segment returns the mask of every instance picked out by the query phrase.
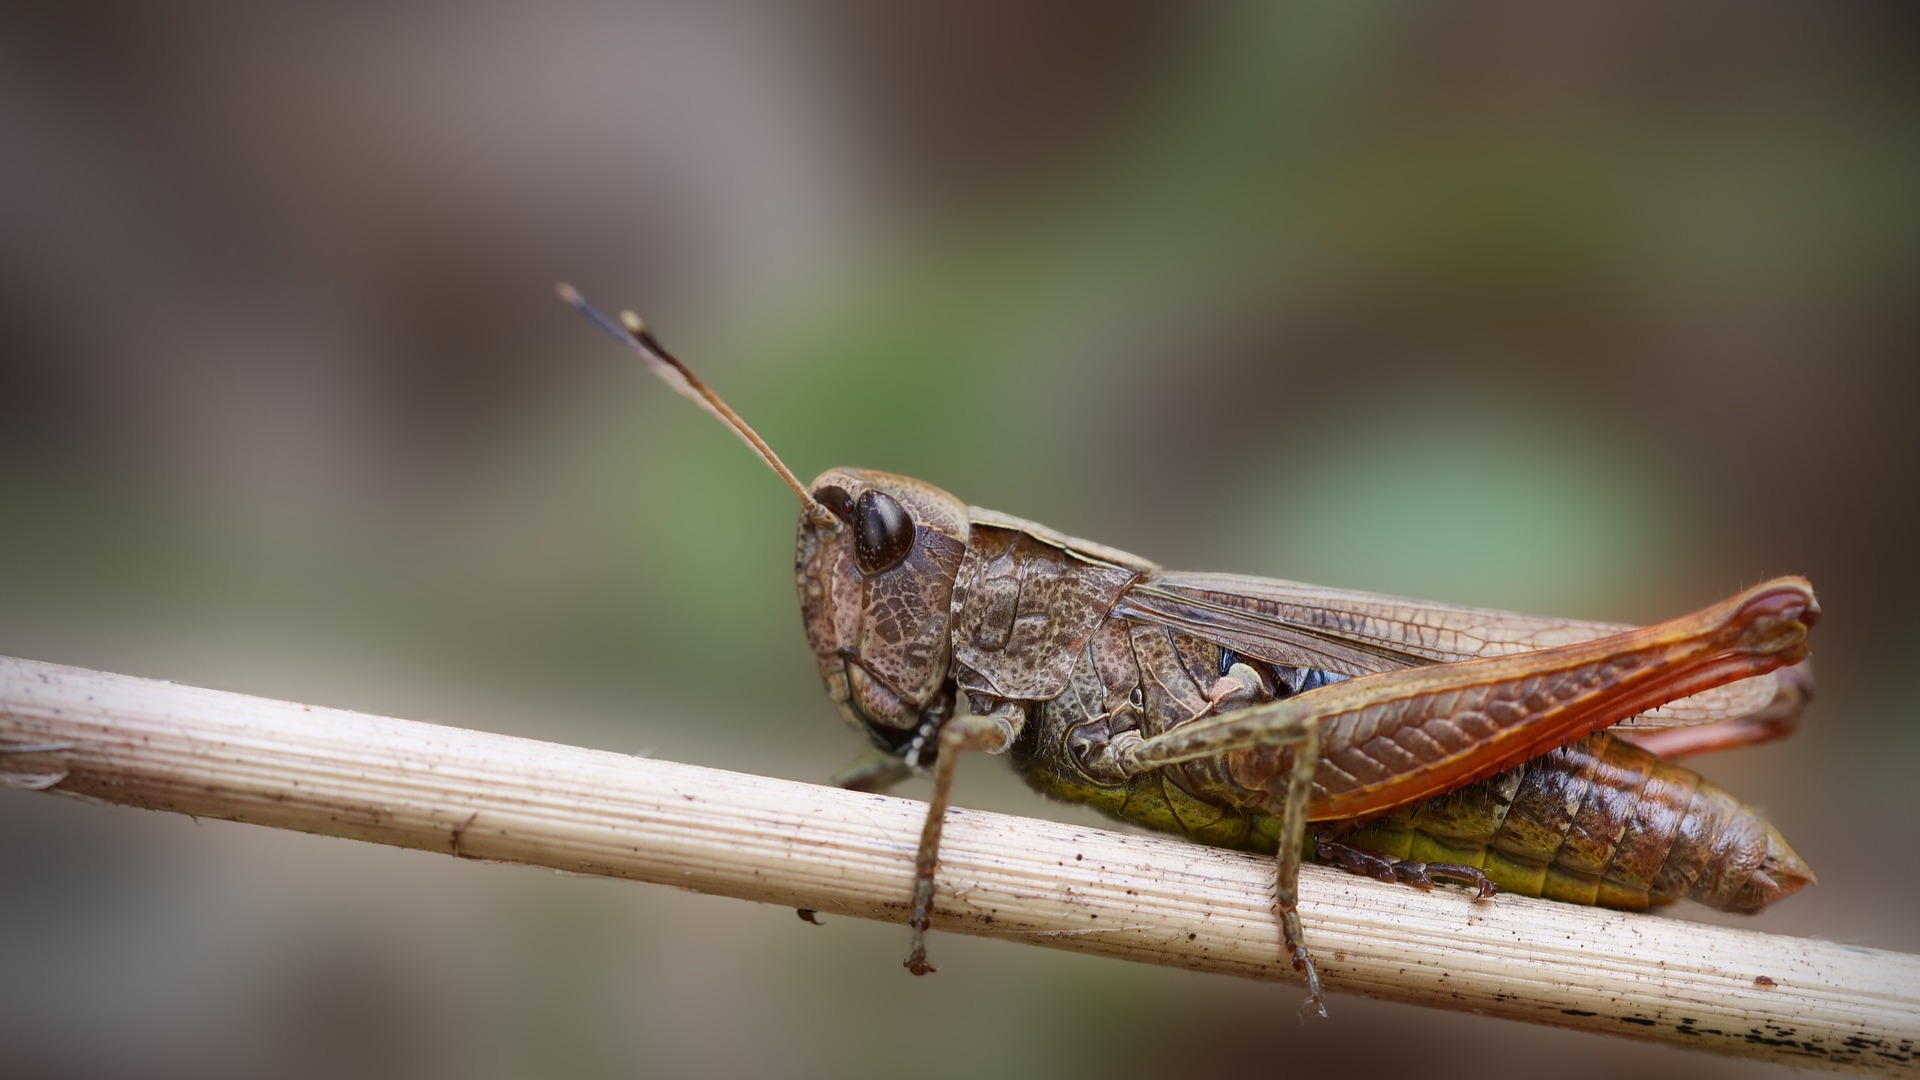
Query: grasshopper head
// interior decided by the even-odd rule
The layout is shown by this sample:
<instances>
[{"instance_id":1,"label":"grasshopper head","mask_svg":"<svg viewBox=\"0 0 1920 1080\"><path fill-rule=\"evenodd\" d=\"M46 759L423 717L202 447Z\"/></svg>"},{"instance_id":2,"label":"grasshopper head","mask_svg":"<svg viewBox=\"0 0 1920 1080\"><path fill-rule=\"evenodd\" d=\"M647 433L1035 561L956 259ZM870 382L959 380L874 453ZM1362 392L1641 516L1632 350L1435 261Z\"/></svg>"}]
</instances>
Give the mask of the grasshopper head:
<instances>
[{"instance_id":1,"label":"grasshopper head","mask_svg":"<svg viewBox=\"0 0 1920 1080\"><path fill-rule=\"evenodd\" d=\"M933 756L926 742L951 713L955 693L949 677L952 655L949 634L951 596L965 550L969 526L966 506L946 492L914 479L868 470L833 469L819 477L808 489L813 506L802 508L797 535L796 576L804 625L829 694L846 719L879 747L917 764Z\"/></svg>"},{"instance_id":2,"label":"grasshopper head","mask_svg":"<svg viewBox=\"0 0 1920 1080\"><path fill-rule=\"evenodd\" d=\"M953 654L948 635L951 598L968 539L969 515L964 505L944 491L908 478L866 470L832 469L806 488L755 431L656 339L637 316L625 311L616 321L595 309L571 286L560 284L558 296L640 357L657 376L727 426L780 477L801 501L796 568L804 624L830 695L845 717L879 747L917 766L933 757L928 741L951 714L955 690L948 678Z\"/></svg>"}]
</instances>

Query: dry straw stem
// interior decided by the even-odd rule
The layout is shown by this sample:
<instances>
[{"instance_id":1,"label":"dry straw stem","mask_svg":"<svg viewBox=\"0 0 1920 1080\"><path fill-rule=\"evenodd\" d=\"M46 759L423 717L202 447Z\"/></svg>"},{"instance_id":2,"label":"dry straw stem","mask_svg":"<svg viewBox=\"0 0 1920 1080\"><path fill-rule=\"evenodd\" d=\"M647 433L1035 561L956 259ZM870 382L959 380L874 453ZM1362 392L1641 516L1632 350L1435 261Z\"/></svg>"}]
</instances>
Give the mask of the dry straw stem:
<instances>
[{"instance_id":1,"label":"dry straw stem","mask_svg":"<svg viewBox=\"0 0 1920 1080\"><path fill-rule=\"evenodd\" d=\"M718 895L895 922L905 921L923 805L912 801L0 657L0 778L13 786L488 860L660 883ZM1746 1056L1862 1073L1912 1074L1920 1070L1920 957L1505 896L1480 904L1453 890L1425 894L1310 867L1301 876L1301 910L1328 989ZM1295 978L1279 960L1269 860L1180 842L954 809L943 842L935 928L1254 978Z\"/></svg>"}]
</instances>

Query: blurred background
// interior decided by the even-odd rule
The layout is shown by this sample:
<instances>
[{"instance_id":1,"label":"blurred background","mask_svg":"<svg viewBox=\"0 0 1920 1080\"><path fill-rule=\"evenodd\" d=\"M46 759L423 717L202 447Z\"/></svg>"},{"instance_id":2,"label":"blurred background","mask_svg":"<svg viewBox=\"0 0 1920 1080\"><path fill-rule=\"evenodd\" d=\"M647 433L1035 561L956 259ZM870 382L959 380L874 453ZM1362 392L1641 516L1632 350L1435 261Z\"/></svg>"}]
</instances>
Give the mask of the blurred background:
<instances>
[{"instance_id":1,"label":"blurred background","mask_svg":"<svg viewBox=\"0 0 1920 1080\"><path fill-rule=\"evenodd\" d=\"M1917 264L1916 10L1907 5L1710 2L1386 4L580 3L6 5L0 37L0 653L800 779L821 779L860 748L823 697L794 609L791 498L747 452L553 299L556 278L643 315L807 477L835 464L885 468L1162 562L1557 614L1652 622L1782 573L1807 573L1822 591L1818 699L1795 740L1704 760L1707 775L1769 810L1822 882L1746 926L1915 952L1913 845L1886 839L1920 815L1920 725L1914 724ZM902 973L905 929L672 892L0 790L0 1056L18 1076L1156 1075L1344 1065L1480 1076L1493 1058L1555 1061L1557 1075L1749 1075L1752 1065L1337 996L1331 1024L1297 1025L1299 990L939 934L937 978ZM984 758L960 771L962 805L1073 819Z\"/></svg>"}]
</instances>

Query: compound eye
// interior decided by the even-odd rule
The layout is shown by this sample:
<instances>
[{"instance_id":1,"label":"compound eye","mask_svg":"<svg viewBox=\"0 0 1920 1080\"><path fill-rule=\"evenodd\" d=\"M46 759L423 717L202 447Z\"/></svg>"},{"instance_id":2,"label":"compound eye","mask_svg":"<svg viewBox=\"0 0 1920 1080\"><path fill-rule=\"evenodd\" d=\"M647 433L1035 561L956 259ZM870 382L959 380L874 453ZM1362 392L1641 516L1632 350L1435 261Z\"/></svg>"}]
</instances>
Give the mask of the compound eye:
<instances>
[{"instance_id":1,"label":"compound eye","mask_svg":"<svg viewBox=\"0 0 1920 1080\"><path fill-rule=\"evenodd\" d=\"M914 526L910 517L897 501L883 492L868 490L859 497L855 513L855 553L857 566L864 574L879 574L900 564L910 552L914 537Z\"/></svg>"},{"instance_id":2,"label":"compound eye","mask_svg":"<svg viewBox=\"0 0 1920 1080\"><path fill-rule=\"evenodd\" d=\"M829 485L821 488L813 493L813 498L845 523L852 524L855 507L854 501L846 490L836 485Z\"/></svg>"}]
</instances>

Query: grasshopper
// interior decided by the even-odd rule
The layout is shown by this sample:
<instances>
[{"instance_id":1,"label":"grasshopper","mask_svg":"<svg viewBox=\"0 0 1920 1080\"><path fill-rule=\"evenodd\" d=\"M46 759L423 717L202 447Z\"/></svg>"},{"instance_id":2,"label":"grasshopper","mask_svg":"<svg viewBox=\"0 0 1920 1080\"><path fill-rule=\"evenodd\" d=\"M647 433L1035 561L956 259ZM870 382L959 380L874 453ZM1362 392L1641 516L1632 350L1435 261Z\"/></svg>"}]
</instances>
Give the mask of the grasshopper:
<instances>
[{"instance_id":1,"label":"grasshopper","mask_svg":"<svg viewBox=\"0 0 1920 1080\"><path fill-rule=\"evenodd\" d=\"M1790 731L1811 691L1806 634L1820 612L1808 581L1780 577L1696 613L1645 628L1474 609L1256 577L1168 572L1134 555L975 506L917 479L837 467L805 486L746 423L628 312L616 323L563 284L560 295L750 445L800 499L795 570L803 622L830 699L872 748L835 778L842 786L875 791L914 774L931 774L932 793L916 856L908 970L924 975L941 831L957 760L968 751L1002 755L1039 791L1203 843L1273 854L1282 952L1306 983L1306 1009L1326 1016L1321 983L1296 910L1298 868L1308 855L1381 880L1467 885L1481 901L1500 890L1631 910L1689 897L1725 910L1754 912L1814 881L1811 871L1757 811L1666 758L1777 737Z\"/></svg>"}]
</instances>

